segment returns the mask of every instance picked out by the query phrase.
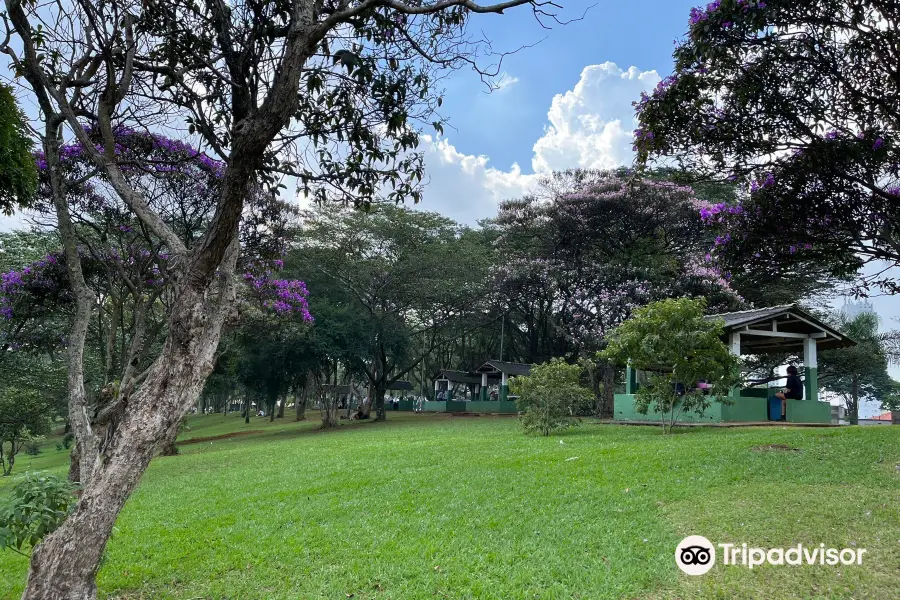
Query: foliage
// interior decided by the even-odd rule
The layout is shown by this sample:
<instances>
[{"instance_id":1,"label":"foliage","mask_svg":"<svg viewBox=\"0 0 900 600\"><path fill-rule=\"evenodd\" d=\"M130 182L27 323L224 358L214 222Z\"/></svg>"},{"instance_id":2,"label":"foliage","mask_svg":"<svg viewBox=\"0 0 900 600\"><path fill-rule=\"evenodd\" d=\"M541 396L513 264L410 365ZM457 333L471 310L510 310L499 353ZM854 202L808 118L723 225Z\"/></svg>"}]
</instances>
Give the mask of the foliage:
<instances>
[{"instance_id":1,"label":"foliage","mask_svg":"<svg viewBox=\"0 0 900 600\"><path fill-rule=\"evenodd\" d=\"M24 476L13 486L9 498L0 504L0 549L7 548L21 553L23 549L29 546L33 548L47 535L53 532L67 517L75 503L75 486L66 479L54 475L37 472L26 472Z\"/></svg>"},{"instance_id":2,"label":"foliage","mask_svg":"<svg viewBox=\"0 0 900 600\"><path fill-rule=\"evenodd\" d=\"M14 388L0 388L0 466L5 477L11 473L15 461L15 457L29 439L49 433L51 426L50 418L52 407L46 398L36 391L32 390L21 390Z\"/></svg>"},{"instance_id":3,"label":"foliage","mask_svg":"<svg viewBox=\"0 0 900 600\"><path fill-rule=\"evenodd\" d=\"M24 446L26 454L33 456L38 456L41 452L41 446L46 440L46 436L42 435L30 435L25 438Z\"/></svg>"},{"instance_id":4,"label":"foliage","mask_svg":"<svg viewBox=\"0 0 900 600\"><path fill-rule=\"evenodd\" d=\"M715 254L723 270L745 269L764 275L788 278L799 271L841 278L854 275L862 264L874 260L900 265L900 173L898 96L896 31L900 23L898 4L875 1L718 0L691 13L687 35L674 52L675 72L636 104L640 126L634 134L640 164L657 157L675 159L683 167L710 178L726 178L743 186L739 202L710 204L705 217L720 230ZM890 272L878 274L857 283L861 292L876 284L891 294L900 290Z\"/></svg>"},{"instance_id":5,"label":"foliage","mask_svg":"<svg viewBox=\"0 0 900 600\"><path fill-rule=\"evenodd\" d=\"M580 380L584 370L584 365L568 365L564 360L557 358L543 364L533 366L529 375L513 377L510 381L510 388L513 394L518 395L517 405L520 411L520 418L526 432L535 432L547 437L552 433L578 424L577 407L592 400L592 392L582 385Z\"/></svg>"},{"instance_id":6,"label":"foliage","mask_svg":"<svg viewBox=\"0 0 900 600\"><path fill-rule=\"evenodd\" d=\"M373 402L378 418L384 418L384 395L388 385L402 378L422 363L427 355L485 322L483 303L490 256L486 247L464 227L438 214L387 205L376 205L366 212L328 205L303 213L294 249L288 256L287 270L304 273L315 298L312 302L313 310L325 315L313 329L315 342L332 363L343 363L346 373L364 377L374 390Z\"/></svg>"},{"instance_id":7,"label":"foliage","mask_svg":"<svg viewBox=\"0 0 900 600\"><path fill-rule=\"evenodd\" d=\"M710 311L726 311L742 307L742 301L729 285L730 274L718 272L705 263L706 250L710 242L696 210L697 199L692 188L672 181L672 173L663 172L637 179L624 170L615 172L576 171L559 173L547 180L537 195L503 203L495 223L498 252L494 274L498 304L514 323L513 334L523 336L520 360L539 361L554 355L584 356L603 348L608 332L630 316L635 308L666 297L701 296L708 298Z\"/></svg>"},{"instance_id":8,"label":"foliage","mask_svg":"<svg viewBox=\"0 0 900 600\"><path fill-rule=\"evenodd\" d=\"M26 206L30 203L37 186L37 172L31 154L32 142L24 124L25 120L8 85L0 83L0 213L10 215L15 205Z\"/></svg>"},{"instance_id":9,"label":"foliage","mask_svg":"<svg viewBox=\"0 0 900 600\"><path fill-rule=\"evenodd\" d=\"M884 339L879 333L879 318L874 312L864 312L851 319L841 312L833 316L832 320L835 327L856 342L857 346L821 352L819 356L819 381L821 386L839 395L847 410L848 421L855 424L858 419L860 399L868 398L890 403L889 397L897 391L897 383L891 379L887 372L888 364Z\"/></svg>"},{"instance_id":10,"label":"foliage","mask_svg":"<svg viewBox=\"0 0 900 600\"><path fill-rule=\"evenodd\" d=\"M705 301L683 298L659 301L636 310L634 316L617 327L611 334L608 348L600 354L600 358L650 373L649 382L638 389L635 400L636 409L643 415L651 409L659 414L666 432L671 431L681 414L688 411L702 414L714 401L728 403L728 393L741 382L739 357L735 356L721 340L722 322L704 319ZM710 386L705 392L696 386L700 382L705 382Z\"/></svg>"}]
</instances>

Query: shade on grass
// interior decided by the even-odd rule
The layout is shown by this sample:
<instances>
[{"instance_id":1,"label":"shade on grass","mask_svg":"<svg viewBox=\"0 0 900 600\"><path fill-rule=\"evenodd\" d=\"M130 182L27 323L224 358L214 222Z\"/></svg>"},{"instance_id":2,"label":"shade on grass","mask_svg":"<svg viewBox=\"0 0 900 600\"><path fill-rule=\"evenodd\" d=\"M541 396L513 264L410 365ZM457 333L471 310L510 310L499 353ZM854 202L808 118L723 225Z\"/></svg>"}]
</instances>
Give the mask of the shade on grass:
<instances>
[{"instance_id":1,"label":"shade on grass","mask_svg":"<svg viewBox=\"0 0 900 600\"><path fill-rule=\"evenodd\" d=\"M126 598L319 598L450 599L617 598L889 598L900 585L900 438L896 428L789 429L785 428L692 430L665 437L655 428L588 425L557 437L525 437L514 419L389 414L389 423L355 423L330 432L314 432L315 423L293 424L215 415L195 418L185 437L209 437L243 429L263 429L261 434L182 446L181 456L156 458L119 519L98 580L102 596ZM869 549L863 567L765 567L752 571L718 566L705 577L689 578L675 569L674 546L687 534L701 534L714 541L772 547L806 544ZM0 598L18 596L26 569L25 559L0 553ZM752 446L784 443L800 452L755 452Z\"/></svg>"}]
</instances>

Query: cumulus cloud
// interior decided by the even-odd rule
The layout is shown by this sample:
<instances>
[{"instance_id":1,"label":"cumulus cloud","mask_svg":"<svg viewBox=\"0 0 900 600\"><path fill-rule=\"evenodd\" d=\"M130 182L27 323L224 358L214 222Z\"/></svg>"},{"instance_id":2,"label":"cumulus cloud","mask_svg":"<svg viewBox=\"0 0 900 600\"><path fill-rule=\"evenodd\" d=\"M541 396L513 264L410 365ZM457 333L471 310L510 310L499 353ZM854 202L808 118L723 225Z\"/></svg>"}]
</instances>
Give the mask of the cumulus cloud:
<instances>
[{"instance_id":1,"label":"cumulus cloud","mask_svg":"<svg viewBox=\"0 0 900 600\"><path fill-rule=\"evenodd\" d=\"M542 136L533 146L532 174L527 174L515 163L507 171L489 165L489 157L461 154L447 138L423 137L420 149L424 152L427 172L431 180L425 190L422 208L443 213L461 222L473 224L479 219L495 215L498 203L505 199L521 196L534 186L541 175L557 170L576 167L606 169L630 163L632 159L632 132L635 126L632 102L640 96L640 91L650 91L661 79L656 71L641 71L633 66L624 71L611 62L586 67L574 88L553 98L548 113L548 123Z\"/></svg>"},{"instance_id":2,"label":"cumulus cloud","mask_svg":"<svg viewBox=\"0 0 900 600\"><path fill-rule=\"evenodd\" d=\"M439 212L462 223L475 224L478 220L496 215L498 203L504 199L522 196L534 185L538 176L523 174L516 163L507 172L489 165L489 157L469 155L460 152L446 139L436 139L428 135L423 135L419 149L423 151L429 179L421 208Z\"/></svg>"},{"instance_id":3,"label":"cumulus cloud","mask_svg":"<svg viewBox=\"0 0 900 600\"><path fill-rule=\"evenodd\" d=\"M542 137L535 143L532 167L536 173L575 167L608 169L630 162L632 158L632 135L634 120L632 102L639 97L641 91L650 91L661 79L656 71L641 71L633 66L624 71L611 61L602 64L588 66L583 70L579 81L572 90L555 96L548 112L548 124Z\"/></svg>"}]
</instances>

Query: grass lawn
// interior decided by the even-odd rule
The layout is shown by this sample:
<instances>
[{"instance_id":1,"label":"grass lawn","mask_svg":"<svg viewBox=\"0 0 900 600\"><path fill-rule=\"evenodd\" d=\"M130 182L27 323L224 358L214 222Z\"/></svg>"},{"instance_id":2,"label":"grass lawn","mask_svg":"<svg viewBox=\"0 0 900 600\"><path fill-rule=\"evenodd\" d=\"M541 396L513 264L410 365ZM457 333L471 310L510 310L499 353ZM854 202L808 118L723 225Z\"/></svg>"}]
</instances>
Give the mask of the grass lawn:
<instances>
[{"instance_id":1,"label":"grass lawn","mask_svg":"<svg viewBox=\"0 0 900 600\"><path fill-rule=\"evenodd\" d=\"M205 438L243 430L262 430L257 434L184 445L180 456L156 458L119 518L98 578L102 596L110 598L351 599L518 599L855 598L889 599L900 595L900 429L888 427L824 429L766 428L680 430L665 437L658 428L586 425L556 437L525 437L513 418L467 418L389 413L389 423L355 423L330 432L315 431L316 424L253 418L248 426L236 416L195 417L182 438ZM765 566L752 570L718 564L708 575L690 578L674 565L674 546L688 534L765 548L803 545L867 548L863 566ZM25 575L26 560L8 551L0 555L0 598L17 598ZM65 471L65 454L53 450L53 439L41 457L22 457L17 467ZM754 445L785 444L800 451L753 451Z\"/></svg>"}]
</instances>

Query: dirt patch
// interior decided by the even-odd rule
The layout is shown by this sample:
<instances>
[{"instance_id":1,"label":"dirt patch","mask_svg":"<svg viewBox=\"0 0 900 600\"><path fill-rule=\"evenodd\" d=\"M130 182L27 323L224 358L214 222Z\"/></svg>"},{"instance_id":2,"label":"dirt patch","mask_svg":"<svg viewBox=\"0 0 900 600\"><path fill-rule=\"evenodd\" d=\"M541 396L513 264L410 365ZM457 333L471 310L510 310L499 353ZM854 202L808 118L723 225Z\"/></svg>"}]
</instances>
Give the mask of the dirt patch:
<instances>
[{"instance_id":1,"label":"dirt patch","mask_svg":"<svg viewBox=\"0 0 900 600\"><path fill-rule=\"evenodd\" d=\"M755 452L780 451L800 451L800 449L798 448L791 447L785 444L769 444L767 445L760 445L752 447L751 450Z\"/></svg>"},{"instance_id":2,"label":"dirt patch","mask_svg":"<svg viewBox=\"0 0 900 600\"><path fill-rule=\"evenodd\" d=\"M245 431L241 431L228 433L215 436L192 438L178 442L179 445L186 445L220 440L257 434L264 433L264 430L249 430Z\"/></svg>"}]
</instances>

